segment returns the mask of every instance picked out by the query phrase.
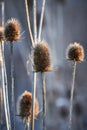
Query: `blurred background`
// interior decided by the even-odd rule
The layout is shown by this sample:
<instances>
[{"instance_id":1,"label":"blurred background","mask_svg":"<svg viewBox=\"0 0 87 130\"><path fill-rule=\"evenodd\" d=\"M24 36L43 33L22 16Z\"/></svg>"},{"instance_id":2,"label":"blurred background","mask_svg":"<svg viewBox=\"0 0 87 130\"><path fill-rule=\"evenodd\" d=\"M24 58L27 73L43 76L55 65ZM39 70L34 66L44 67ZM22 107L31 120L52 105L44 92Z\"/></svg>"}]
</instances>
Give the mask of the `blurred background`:
<instances>
[{"instance_id":1,"label":"blurred background","mask_svg":"<svg viewBox=\"0 0 87 130\"><path fill-rule=\"evenodd\" d=\"M75 42L79 42L83 45L85 52L85 61L77 64L76 76L75 85L75 89L73 107L73 130L87 130L87 102L86 104L87 98L87 60L86 62L87 56L86 54L87 50L87 0L47 0L46 3L45 14L43 24L42 39L46 40L48 43L50 48L53 70L50 72L46 74L46 78L47 98L47 130L68 130L69 111L70 97L70 93L72 81L73 63L69 61L66 60L66 49L70 42L71 43ZM33 81L33 75L31 61L29 57L30 57L31 51L31 44L28 29L26 17L25 6L25 1L23 0L5 0L5 22L10 18L12 17L18 19L21 25L21 33L23 33L19 42L15 43L14 44L14 57L15 73L14 71L15 79L15 105L16 115L17 113L17 105L18 97L26 90L32 91ZM38 72L37 85L37 98L39 102L40 110L40 111L39 115L35 121L35 130L42 130L42 95L41 97L42 91L42 81L39 73ZM10 83L10 49L9 42L5 44L5 53L7 72L8 80L9 98L9 102L10 100L10 92L11 88ZM40 16L41 10L42 0L37 0L37 26L39 26ZM33 0L29 0L29 7L30 15L32 30L33 32ZM16 130L24 130L24 125L22 121L19 117L16 117ZM4 120L4 124L1 130L6 130L5 118Z\"/></svg>"}]
</instances>

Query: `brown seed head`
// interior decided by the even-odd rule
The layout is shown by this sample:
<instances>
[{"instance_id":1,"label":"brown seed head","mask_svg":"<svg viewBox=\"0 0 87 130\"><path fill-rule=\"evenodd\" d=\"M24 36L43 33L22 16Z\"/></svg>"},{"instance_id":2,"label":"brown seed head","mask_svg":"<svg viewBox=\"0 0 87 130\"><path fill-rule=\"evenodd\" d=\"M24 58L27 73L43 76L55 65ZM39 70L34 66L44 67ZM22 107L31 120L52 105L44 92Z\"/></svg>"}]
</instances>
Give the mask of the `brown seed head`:
<instances>
[{"instance_id":1,"label":"brown seed head","mask_svg":"<svg viewBox=\"0 0 87 130\"><path fill-rule=\"evenodd\" d=\"M32 109L32 94L30 92L26 91L20 96L18 103L19 110L17 111L19 111L19 115L20 115L22 119L26 119L28 123L30 122ZM39 112L39 107L38 102L35 98L34 110L35 109L34 117L38 117L37 116Z\"/></svg>"},{"instance_id":2,"label":"brown seed head","mask_svg":"<svg viewBox=\"0 0 87 130\"><path fill-rule=\"evenodd\" d=\"M0 27L0 42L4 41L4 28L2 27Z\"/></svg>"},{"instance_id":3,"label":"brown seed head","mask_svg":"<svg viewBox=\"0 0 87 130\"><path fill-rule=\"evenodd\" d=\"M72 60L75 61L73 60L80 62L84 60L84 51L83 46L78 43L75 42L74 44L70 44L67 49L67 58L68 60Z\"/></svg>"},{"instance_id":4,"label":"brown seed head","mask_svg":"<svg viewBox=\"0 0 87 130\"><path fill-rule=\"evenodd\" d=\"M5 36L6 40L11 42L16 41L20 39L20 25L18 21L19 20L17 20L13 18L12 18L8 20L5 28Z\"/></svg>"},{"instance_id":5,"label":"brown seed head","mask_svg":"<svg viewBox=\"0 0 87 130\"><path fill-rule=\"evenodd\" d=\"M33 53L34 57L34 70L37 72L46 72L51 70L50 56L49 49L47 45L43 40L42 42L40 42L35 46L34 51L34 55Z\"/></svg>"}]
</instances>

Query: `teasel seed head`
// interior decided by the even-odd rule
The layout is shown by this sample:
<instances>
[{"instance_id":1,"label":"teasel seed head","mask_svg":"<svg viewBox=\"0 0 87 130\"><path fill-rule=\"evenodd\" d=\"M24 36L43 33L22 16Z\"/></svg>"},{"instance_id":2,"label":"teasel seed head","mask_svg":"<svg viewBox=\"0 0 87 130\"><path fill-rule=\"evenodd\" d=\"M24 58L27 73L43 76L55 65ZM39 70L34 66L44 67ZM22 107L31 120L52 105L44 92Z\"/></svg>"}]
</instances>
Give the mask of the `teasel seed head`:
<instances>
[{"instance_id":1,"label":"teasel seed head","mask_svg":"<svg viewBox=\"0 0 87 130\"><path fill-rule=\"evenodd\" d=\"M8 20L5 27L5 36L6 40L11 42L16 41L18 41L20 38L20 25L18 21L19 20L17 20L13 18L12 18Z\"/></svg>"},{"instance_id":2,"label":"teasel seed head","mask_svg":"<svg viewBox=\"0 0 87 130\"><path fill-rule=\"evenodd\" d=\"M51 71L51 65L50 54L48 46L46 42L42 41L40 42L38 42L35 47L34 50L34 55L33 53L34 61L34 71L37 72L46 72Z\"/></svg>"},{"instance_id":3,"label":"teasel seed head","mask_svg":"<svg viewBox=\"0 0 87 130\"><path fill-rule=\"evenodd\" d=\"M67 56L66 56L68 60L74 60L72 61L82 62L84 59L84 50L83 46L78 43L75 42L74 44L70 44L67 49Z\"/></svg>"},{"instance_id":4,"label":"teasel seed head","mask_svg":"<svg viewBox=\"0 0 87 130\"><path fill-rule=\"evenodd\" d=\"M30 92L26 91L19 97L18 104L18 113L22 119L26 119L27 122L30 123L32 110L32 94ZM35 99L34 109L35 109L34 117L36 118L38 116L39 110L39 105L37 99Z\"/></svg>"},{"instance_id":5,"label":"teasel seed head","mask_svg":"<svg viewBox=\"0 0 87 130\"><path fill-rule=\"evenodd\" d=\"M0 42L4 41L4 29L1 25L0 30Z\"/></svg>"}]
</instances>

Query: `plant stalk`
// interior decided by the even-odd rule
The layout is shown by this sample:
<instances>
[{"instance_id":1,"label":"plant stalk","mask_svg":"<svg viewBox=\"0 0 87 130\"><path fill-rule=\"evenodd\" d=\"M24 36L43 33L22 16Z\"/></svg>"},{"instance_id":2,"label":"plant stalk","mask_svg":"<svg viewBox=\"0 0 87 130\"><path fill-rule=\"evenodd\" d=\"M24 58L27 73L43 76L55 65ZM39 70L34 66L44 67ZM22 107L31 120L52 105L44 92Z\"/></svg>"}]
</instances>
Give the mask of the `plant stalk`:
<instances>
[{"instance_id":1,"label":"plant stalk","mask_svg":"<svg viewBox=\"0 0 87 130\"><path fill-rule=\"evenodd\" d=\"M11 130L11 125L10 114L9 105L8 92L8 87L7 76L5 63L4 50L4 43L2 41L1 46L1 50L2 58L4 69L4 82L5 88L6 100L6 104L8 116L9 129Z\"/></svg>"},{"instance_id":2,"label":"plant stalk","mask_svg":"<svg viewBox=\"0 0 87 130\"><path fill-rule=\"evenodd\" d=\"M13 42L10 43L11 59L11 89L12 93L11 91L11 99L12 97L11 101L12 103L11 106L12 104L11 109L11 116L12 126L12 130L15 130L15 104L14 91L14 69L13 56Z\"/></svg>"},{"instance_id":3,"label":"plant stalk","mask_svg":"<svg viewBox=\"0 0 87 130\"><path fill-rule=\"evenodd\" d=\"M73 73L73 79L71 91L70 106L70 110L69 115L70 113L69 118L69 130L71 130L72 126L72 117L73 105L73 98L75 85L75 81L76 69L76 61L74 61L74 65L73 68L74 66Z\"/></svg>"},{"instance_id":4,"label":"plant stalk","mask_svg":"<svg viewBox=\"0 0 87 130\"><path fill-rule=\"evenodd\" d=\"M29 121L28 123L26 118L25 123L25 130L29 130L30 128L30 126Z\"/></svg>"},{"instance_id":5,"label":"plant stalk","mask_svg":"<svg viewBox=\"0 0 87 130\"><path fill-rule=\"evenodd\" d=\"M45 7L46 0L43 0L42 8L40 21L39 30L38 38L39 42L41 39L41 35L42 29L43 19L44 15Z\"/></svg>"},{"instance_id":6,"label":"plant stalk","mask_svg":"<svg viewBox=\"0 0 87 130\"><path fill-rule=\"evenodd\" d=\"M25 0L26 13L27 18L28 28L29 32L32 45L32 47L36 46L34 45L34 41L31 29L30 18L29 12L28 9L28 0Z\"/></svg>"},{"instance_id":7,"label":"plant stalk","mask_svg":"<svg viewBox=\"0 0 87 130\"><path fill-rule=\"evenodd\" d=\"M4 51L3 53L4 46L3 45L4 44L2 41L1 45L1 56L2 60L1 64L2 64L1 70L2 76L2 81L3 91L2 89L3 94L4 106L5 111L6 121L7 130L11 130L9 120L8 110L7 103L7 98L8 98L6 94L5 83L5 76L4 63L4 57L3 59L4 55ZM2 47L3 46L3 48Z\"/></svg>"},{"instance_id":8,"label":"plant stalk","mask_svg":"<svg viewBox=\"0 0 87 130\"><path fill-rule=\"evenodd\" d=\"M36 77L37 75L35 71L34 73L34 84L32 92L32 109L31 122L31 130L34 130L34 114L35 112L34 107L36 94Z\"/></svg>"},{"instance_id":9,"label":"plant stalk","mask_svg":"<svg viewBox=\"0 0 87 130\"><path fill-rule=\"evenodd\" d=\"M45 72L43 72L42 75L42 89L43 101L43 130L46 130L46 85Z\"/></svg>"},{"instance_id":10,"label":"plant stalk","mask_svg":"<svg viewBox=\"0 0 87 130\"><path fill-rule=\"evenodd\" d=\"M33 8L34 12L33 10L34 14L34 39L36 45L37 42L37 18L36 5L36 0L33 0Z\"/></svg>"}]
</instances>

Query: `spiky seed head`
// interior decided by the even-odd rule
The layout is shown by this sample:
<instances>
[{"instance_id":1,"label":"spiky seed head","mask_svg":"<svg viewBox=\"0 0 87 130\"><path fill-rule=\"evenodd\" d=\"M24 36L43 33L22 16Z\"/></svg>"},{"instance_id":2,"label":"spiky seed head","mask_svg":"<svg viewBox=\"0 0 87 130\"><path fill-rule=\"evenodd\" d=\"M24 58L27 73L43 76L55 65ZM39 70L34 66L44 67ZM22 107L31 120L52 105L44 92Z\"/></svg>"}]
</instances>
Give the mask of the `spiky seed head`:
<instances>
[{"instance_id":1,"label":"spiky seed head","mask_svg":"<svg viewBox=\"0 0 87 130\"><path fill-rule=\"evenodd\" d=\"M51 66L50 55L49 49L47 43L43 41L42 41L37 44L36 45L34 49L34 55L33 53L34 59L34 68L35 72L46 72L51 70Z\"/></svg>"},{"instance_id":2,"label":"spiky seed head","mask_svg":"<svg viewBox=\"0 0 87 130\"><path fill-rule=\"evenodd\" d=\"M0 42L4 41L4 28L2 27L0 27Z\"/></svg>"},{"instance_id":3,"label":"spiky seed head","mask_svg":"<svg viewBox=\"0 0 87 130\"><path fill-rule=\"evenodd\" d=\"M70 44L67 49L67 56L66 56L68 60L71 60L80 62L84 60L84 50L83 46L78 43L75 42L74 44Z\"/></svg>"},{"instance_id":4,"label":"spiky seed head","mask_svg":"<svg viewBox=\"0 0 87 130\"><path fill-rule=\"evenodd\" d=\"M26 91L19 97L18 104L18 113L21 117L22 119L26 119L28 123L30 122L32 110L32 94L30 92ZM37 99L35 99L34 110L34 117L36 118L39 112L39 107Z\"/></svg>"},{"instance_id":5,"label":"spiky seed head","mask_svg":"<svg viewBox=\"0 0 87 130\"><path fill-rule=\"evenodd\" d=\"M18 21L19 20L17 20L13 18L12 18L8 20L5 27L5 36L6 40L11 42L16 41L20 39L20 25Z\"/></svg>"}]
</instances>

